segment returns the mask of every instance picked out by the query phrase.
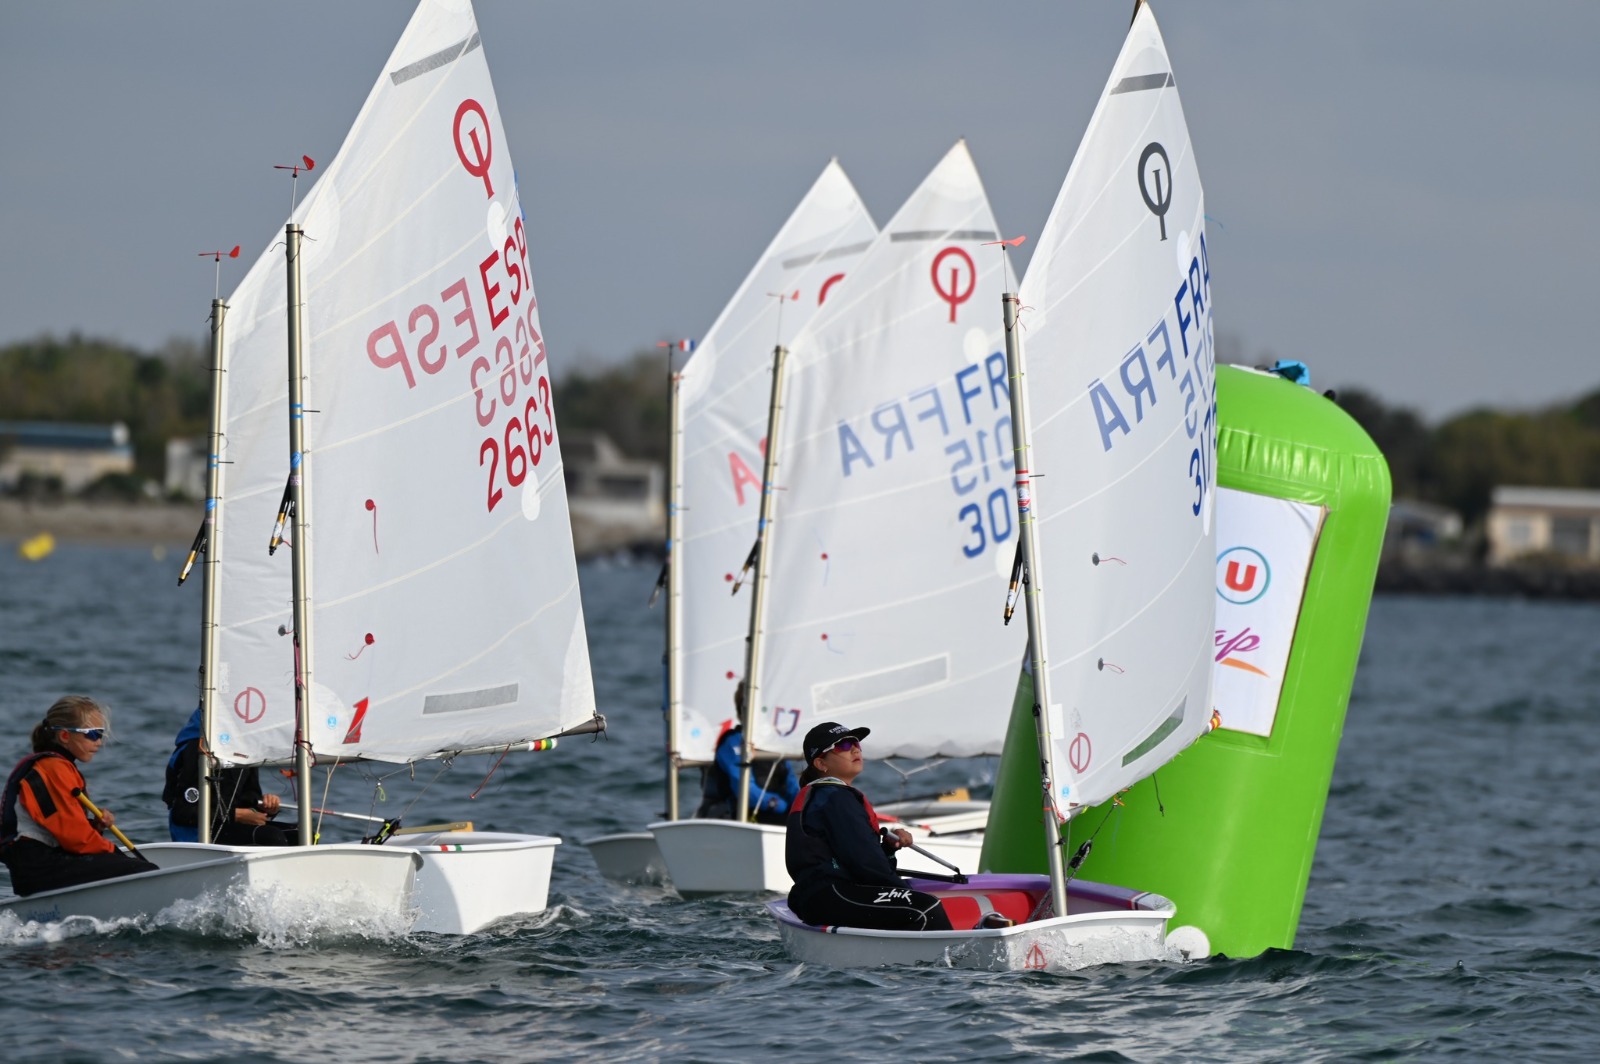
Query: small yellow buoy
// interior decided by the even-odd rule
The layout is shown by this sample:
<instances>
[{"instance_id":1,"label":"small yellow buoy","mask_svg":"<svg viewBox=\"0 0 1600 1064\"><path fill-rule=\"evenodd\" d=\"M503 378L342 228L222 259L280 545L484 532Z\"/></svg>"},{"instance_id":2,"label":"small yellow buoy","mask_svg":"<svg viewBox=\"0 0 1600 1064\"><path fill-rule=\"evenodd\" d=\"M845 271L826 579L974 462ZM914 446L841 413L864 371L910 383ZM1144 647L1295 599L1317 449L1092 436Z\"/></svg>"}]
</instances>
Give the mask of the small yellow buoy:
<instances>
[{"instance_id":1,"label":"small yellow buoy","mask_svg":"<svg viewBox=\"0 0 1600 1064\"><path fill-rule=\"evenodd\" d=\"M38 561L52 553L55 547L54 536L47 532L43 532L24 541L18 547L18 555L27 561Z\"/></svg>"}]
</instances>

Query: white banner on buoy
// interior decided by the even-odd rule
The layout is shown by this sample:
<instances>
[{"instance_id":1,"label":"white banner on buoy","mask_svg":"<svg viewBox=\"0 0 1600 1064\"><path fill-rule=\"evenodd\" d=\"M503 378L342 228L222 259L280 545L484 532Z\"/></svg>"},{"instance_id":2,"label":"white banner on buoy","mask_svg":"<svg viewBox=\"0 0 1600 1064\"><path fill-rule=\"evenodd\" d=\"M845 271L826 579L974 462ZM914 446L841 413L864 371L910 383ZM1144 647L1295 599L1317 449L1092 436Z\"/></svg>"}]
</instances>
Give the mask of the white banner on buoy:
<instances>
[{"instance_id":1,"label":"white banner on buoy","mask_svg":"<svg viewBox=\"0 0 1600 1064\"><path fill-rule=\"evenodd\" d=\"M1323 507L1221 487L1218 494L1216 651L1214 674L1214 701L1224 729L1264 736L1272 732L1311 563L1325 514Z\"/></svg>"}]
</instances>

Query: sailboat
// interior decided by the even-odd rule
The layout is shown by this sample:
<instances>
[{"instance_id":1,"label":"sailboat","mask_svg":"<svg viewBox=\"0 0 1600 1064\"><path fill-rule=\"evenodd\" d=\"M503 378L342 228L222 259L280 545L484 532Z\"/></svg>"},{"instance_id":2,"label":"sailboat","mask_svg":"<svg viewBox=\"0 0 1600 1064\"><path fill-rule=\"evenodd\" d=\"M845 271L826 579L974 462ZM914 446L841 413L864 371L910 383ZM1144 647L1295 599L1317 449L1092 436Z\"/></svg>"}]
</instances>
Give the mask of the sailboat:
<instances>
[{"instance_id":1,"label":"sailboat","mask_svg":"<svg viewBox=\"0 0 1600 1064\"><path fill-rule=\"evenodd\" d=\"M870 727L873 758L996 755L1004 741L1004 720L970 712L973 706L1008 697L1024 633L979 622L992 582L1011 567L1016 530L1007 496L1012 451L1006 374L997 333L976 309L1002 292L1000 259L983 245L998 239L996 224L967 146L960 142L948 152L868 249L855 270L774 361L768 432L745 661L726 666L730 675L750 677L744 732L755 752L799 758L805 731L825 719ZM788 890L783 827L742 822L694 820L650 825L679 893ZM951 864L976 867L982 837L920 819L908 825L918 844ZM982 828L984 810L968 809L969 829Z\"/></svg>"},{"instance_id":2,"label":"sailboat","mask_svg":"<svg viewBox=\"0 0 1600 1064\"><path fill-rule=\"evenodd\" d=\"M788 343L815 311L833 296L878 232L841 164L831 159L773 239L673 381L673 490L666 576L666 823L693 816L697 793L686 810L677 785L681 768L711 764L721 732L734 715L732 695L743 669L748 603L729 593L749 546L749 529L760 500L772 345ZM585 842L605 876L623 882L662 882L668 870L652 830L605 835Z\"/></svg>"},{"instance_id":3,"label":"sailboat","mask_svg":"<svg viewBox=\"0 0 1600 1064\"><path fill-rule=\"evenodd\" d=\"M205 677L217 708L204 728L206 747L222 765L294 765L302 842L317 838L311 770L366 761L409 763L552 748L558 736L604 728L595 707L545 346L529 269L526 222L476 22L469 3L422 0L332 163L292 213L282 243L268 246L233 295L217 525L230 533L227 564L216 569L215 652ZM527 834L446 830L389 837L367 851L421 855L413 897L418 930L468 934L499 918L545 908L557 838Z\"/></svg>"},{"instance_id":4,"label":"sailboat","mask_svg":"<svg viewBox=\"0 0 1600 1064\"><path fill-rule=\"evenodd\" d=\"M1159 895L1067 879L1063 826L1074 816L1153 772L1210 728L1214 626L1214 359L1202 189L1167 52L1150 8L1142 3L1051 213L1020 294L1002 298L1016 444L1016 519L1021 532L1042 815L1051 875L974 875L959 883L913 880L912 887L942 896L955 931L895 932L806 925L781 902L770 904L788 951L799 960L838 965L929 962L990 969L1066 970L1093 963L1171 957L1166 927L1175 907ZM979 913L994 910L1013 919L1013 927L974 928ZM1205 952L1205 943L1184 936L1185 952ZM989 703L992 716L1004 717L1007 706Z\"/></svg>"},{"instance_id":5,"label":"sailboat","mask_svg":"<svg viewBox=\"0 0 1600 1064\"><path fill-rule=\"evenodd\" d=\"M423 860L416 852L378 850L358 845L334 845L311 848L234 848L187 844L151 844L137 851L157 869L114 879L97 881L0 901L0 910L27 922L53 922L73 917L113 920L161 917L188 903L208 903L224 907L265 904L270 914L336 911L339 922L346 927L354 917L375 917L381 926L398 926L411 921L415 890L415 874ZM212 583L221 555L221 536L215 520L218 462L210 462L207 512L179 582L187 576L199 552L205 552L206 604L203 634L212 634ZM227 304L219 298L212 301L212 377L219 381L225 372L223 335ZM213 397L209 454L218 453L221 389ZM203 779L195 781L202 795L210 795ZM202 807L202 823L209 825L207 810Z\"/></svg>"}]
</instances>

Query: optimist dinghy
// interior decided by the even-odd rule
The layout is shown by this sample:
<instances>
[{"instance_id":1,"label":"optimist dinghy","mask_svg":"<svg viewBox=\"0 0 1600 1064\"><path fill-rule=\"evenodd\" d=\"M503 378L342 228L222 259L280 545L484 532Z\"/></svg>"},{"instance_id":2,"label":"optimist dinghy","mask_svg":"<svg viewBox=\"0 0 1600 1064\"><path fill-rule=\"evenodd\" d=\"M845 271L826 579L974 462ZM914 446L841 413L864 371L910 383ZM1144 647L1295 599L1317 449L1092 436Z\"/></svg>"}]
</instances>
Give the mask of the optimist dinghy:
<instances>
[{"instance_id":1,"label":"optimist dinghy","mask_svg":"<svg viewBox=\"0 0 1600 1064\"><path fill-rule=\"evenodd\" d=\"M671 498L666 562L658 590L665 590L666 822L677 822L693 815L699 788L683 808L678 777L683 768L712 764L722 722L733 715L733 693L743 666L748 605L728 593L736 565L748 549L750 519L760 500L759 474L765 438L771 343L787 344L820 305L833 296L878 232L840 163L830 160L672 382ZM615 881L662 884L670 878L653 830L611 834L584 841L604 876ZM759 858L729 857L753 876ZM677 861L681 873L698 858L688 853Z\"/></svg>"},{"instance_id":2,"label":"optimist dinghy","mask_svg":"<svg viewBox=\"0 0 1600 1064\"><path fill-rule=\"evenodd\" d=\"M774 354L758 536L747 565L753 573L744 665L725 664L726 675L750 678L743 735L757 754L800 758L802 736L816 723L835 718L871 728L874 758L971 757L1001 752L1005 718L972 710L1011 697L1024 633L980 620L992 586L1009 566L1016 533L1005 486L1011 474L1010 409L998 331L984 328L978 307L1003 291L1000 262L982 246L999 234L967 145L958 142L939 162L795 340L792 355L781 345ZM747 824L743 806L735 821L683 821L650 825L676 888L682 893L789 889L782 827ZM953 863L973 868L981 850L983 817L974 808L922 809L902 819L917 843ZM749 801L748 771L736 797ZM899 815L887 801L878 812Z\"/></svg>"},{"instance_id":3,"label":"optimist dinghy","mask_svg":"<svg viewBox=\"0 0 1600 1064\"><path fill-rule=\"evenodd\" d=\"M552 748L558 735L598 731L551 392L516 179L473 10L468 0L422 0L336 156L286 227L287 291L277 241L262 254L233 294L213 305L214 406L207 516L189 559L205 553L202 734L212 758L230 765L295 765L301 840L314 840L311 767L359 761L409 762ZM438 831L389 837L383 845L253 847L161 842L141 850L161 870L0 902L23 918L150 916L175 902L258 886L310 903L345 890L379 912L416 915L414 930L469 934L500 918L544 910L557 838L510 833ZM286 551L236 550L221 566L223 532L268 535L276 516Z\"/></svg>"},{"instance_id":4,"label":"optimist dinghy","mask_svg":"<svg viewBox=\"0 0 1600 1064\"><path fill-rule=\"evenodd\" d=\"M216 318L217 345L227 320L226 373L218 356L219 431L208 519L204 747L220 765L295 765L300 839L315 839L311 770L356 762L410 763L553 748L558 736L599 731L556 424L516 175L472 7L467 0L422 0L335 157L292 213L283 238L264 251ZM557 838L532 834L447 831L416 835L384 833L366 852L420 856L414 896L418 930L466 934L504 917L545 909ZM231 544L259 535L220 564L224 525ZM255 854L251 848L212 847L201 853Z\"/></svg>"},{"instance_id":5,"label":"optimist dinghy","mask_svg":"<svg viewBox=\"0 0 1600 1064\"><path fill-rule=\"evenodd\" d=\"M1037 874L982 874L965 877L965 883L919 879L912 875L909 888L939 896L955 929L935 932L899 932L837 926L815 927L797 918L783 900L768 903L786 948L796 961L839 967L927 964L984 970L1068 971L1096 964L1138 958L1155 958L1167 955L1167 924L1175 909L1170 901L1158 895L1084 882L1068 884L1069 916L1050 916L1050 877ZM1012 927L980 927L979 921L992 912L1014 922Z\"/></svg>"},{"instance_id":6,"label":"optimist dinghy","mask_svg":"<svg viewBox=\"0 0 1600 1064\"><path fill-rule=\"evenodd\" d=\"M1180 952L1165 931L1174 906L1157 895L1067 880L1063 828L1068 819L1149 775L1213 726L1215 423L1214 364L1202 189L1167 53L1150 7L1142 3L1035 251L1021 295L1002 296L1016 453L1017 524L1022 538L1012 587L1023 589L1050 876L973 878L966 884L913 883L942 897L957 929L976 903L1019 921L1012 927L941 932L894 932L806 926L777 902L771 906L791 955L837 966L924 962L988 968L1061 970L1095 963L1173 958L1208 952L1203 936L1185 929ZM1027 363L1017 321L1021 307L1025 314ZM1003 716L1009 707L991 701L988 712Z\"/></svg>"},{"instance_id":7,"label":"optimist dinghy","mask_svg":"<svg viewBox=\"0 0 1600 1064\"><path fill-rule=\"evenodd\" d=\"M708 819L691 819L651 824L652 833L670 871L673 888L684 897L733 892L786 892L794 885L785 862L786 830L783 826ZM911 832L916 845L957 867L976 867L982 850L982 820L973 826L971 814L951 813L952 833L943 834L938 817L918 821L895 818L896 802L876 808L882 818Z\"/></svg>"}]
</instances>

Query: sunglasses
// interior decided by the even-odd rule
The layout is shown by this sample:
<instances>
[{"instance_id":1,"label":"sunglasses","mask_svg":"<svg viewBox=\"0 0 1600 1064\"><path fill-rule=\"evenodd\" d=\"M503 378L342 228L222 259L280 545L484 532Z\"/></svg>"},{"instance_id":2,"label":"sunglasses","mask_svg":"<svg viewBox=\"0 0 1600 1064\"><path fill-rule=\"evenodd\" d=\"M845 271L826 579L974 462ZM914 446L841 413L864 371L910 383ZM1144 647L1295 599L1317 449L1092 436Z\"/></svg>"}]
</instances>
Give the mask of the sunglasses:
<instances>
[{"instance_id":1,"label":"sunglasses","mask_svg":"<svg viewBox=\"0 0 1600 1064\"><path fill-rule=\"evenodd\" d=\"M833 745L827 752L838 751L848 752L860 749L861 745L860 741L854 738L845 738Z\"/></svg>"},{"instance_id":2,"label":"sunglasses","mask_svg":"<svg viewBox=\"0 0 1600 1064\"><path fill-rule=\"evenodd\" d=\"M53 730L60 732L68 732L83 735L89 742L101 742L105 736L107 729L103 727L58 727Z\"/></svg>"}]
</instances>

